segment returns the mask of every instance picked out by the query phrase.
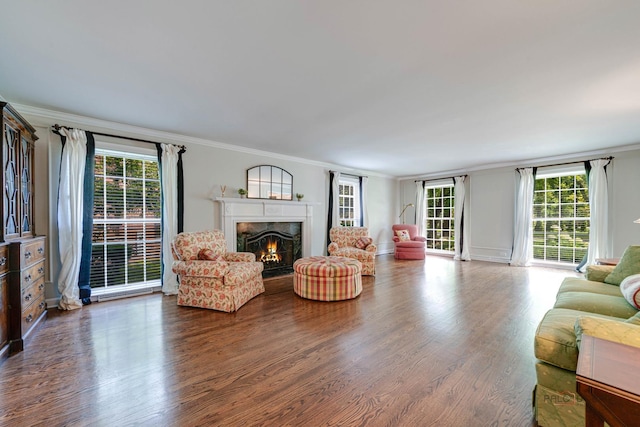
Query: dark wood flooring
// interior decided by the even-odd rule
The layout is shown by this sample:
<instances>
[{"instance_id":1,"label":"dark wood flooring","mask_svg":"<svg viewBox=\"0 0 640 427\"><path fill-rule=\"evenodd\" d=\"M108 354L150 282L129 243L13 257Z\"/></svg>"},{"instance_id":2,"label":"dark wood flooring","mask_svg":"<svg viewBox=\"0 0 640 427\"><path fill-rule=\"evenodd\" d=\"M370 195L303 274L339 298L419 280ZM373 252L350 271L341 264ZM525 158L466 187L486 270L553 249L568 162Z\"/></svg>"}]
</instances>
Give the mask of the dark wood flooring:
<instances>
[{"instance_id":1,"label":"dark wood flooring","mask_svg":"<svg viewBox=\"0 0 640 427\"><path fill-rule=\"evenodd\" d=\"M72 312L51 311L48 320L33 334L24 352L10 357L0 367L0 426L125 426L129 425L180 426L534 426L530 398L535 381L533 347L534 332L545 311L551 307L562 278L576 273L566 270L515 267L478 261L458 262L442 257L429 257L424 261L396 261L388 254L377 258L377 277L363 277L364 290L356 300L328 303L301 299L292 292L292 276L265 281L267 291L232 314L177 306L175 298L158 294L94 304Z\"/></svg>"}]
</instances>

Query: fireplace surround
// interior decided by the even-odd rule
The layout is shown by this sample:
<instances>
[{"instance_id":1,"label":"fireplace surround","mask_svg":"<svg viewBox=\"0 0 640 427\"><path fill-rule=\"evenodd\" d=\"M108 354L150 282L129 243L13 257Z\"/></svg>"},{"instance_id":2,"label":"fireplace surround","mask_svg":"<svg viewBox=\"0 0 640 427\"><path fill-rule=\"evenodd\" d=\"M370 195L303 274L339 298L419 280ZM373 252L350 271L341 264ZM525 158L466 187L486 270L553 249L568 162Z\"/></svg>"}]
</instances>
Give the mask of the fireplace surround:
<instances>
[{"instance_id":1,"label":"fireplace surround","mask_svg":"<svg viewBox=\"0 0 640 427\"><path fill-rule=\"evenodd\" d=\"M238 225L246 223L264 223L268 224L293 223L300 223L299 238L293 237L291 238L300 240L298 244L301 258L311 256L313 228L313 209L314 203L303 201L289 201L265 199L255 199L223 198L219 197L214 200L219 205L220 221L220 227L224 233L228 251L238 251ZM283 231L281 226L273 227L276 231ZM284 234L296 234L285 229ZM285 240L291 237L284 236Z\"/></svg>"}]
</instances>

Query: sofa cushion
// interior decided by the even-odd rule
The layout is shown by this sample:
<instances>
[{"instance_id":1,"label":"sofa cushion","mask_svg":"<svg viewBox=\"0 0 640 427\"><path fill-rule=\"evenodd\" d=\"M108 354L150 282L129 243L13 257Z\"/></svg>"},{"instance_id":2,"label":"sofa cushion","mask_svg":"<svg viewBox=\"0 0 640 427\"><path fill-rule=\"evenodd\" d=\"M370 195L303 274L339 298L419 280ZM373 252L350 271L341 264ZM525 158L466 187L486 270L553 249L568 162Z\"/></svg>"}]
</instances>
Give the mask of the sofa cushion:
<instances>
[{"instance_id":1,"label":"sofa cushion","mask_svg":"<svg viewBox=\"0 0 640 427\"><path fill-rule=\"evenodd\" d=\"M586 267L585 278L587 280L599 282L604 282L607 276L614 270L615 266L611 265L590 265Z\"/></svg>"},{"instance_id":2,"label":"sofa cushion","mask_svg":"<svg viewBox=\"0 0 640 427\"><path fill-rule=\"evenodd\" d=\"M563 281L558 291L558 295L565 292L585 292L612 296L623 297L620 289L618 286L595 281L591 281L576 277L566 277Z\"/></svg>"},{"instance_id":3,"label":"sofa cushion","mask_svg":"<svg viewBox=\"0 0 640 427\"><path fill-rule=\"evenodd\" d=\"M640 325L640 310L638 313L626 320L624 321L627 323L635 324L636 325Z\"/></svg>"},{"instance_id":4,"label":"sofa cushion","mask_svg":"<svg viewBox=\"0 0 640 427\"><path fill-rule=\"evenodd\" d=\"M534 352L536 358L552 365L575 372L577 365L578 350L576 342L576 337L574 327L577 318L586 314L582 311L559 308L555 308L548 311L543 318L538 327L535 335L534 346ZM597 314L591 314L590 316L595 317L606 318L619 321L619 319Z\"/></svg>"},{"instance_id":5,"label":"sofa cushion","mask_svg":"<svg viewBox=\"0 0 640 427\"><path fill-rule=\"evenodd\" d=\"M605 278L605 282L608 283L618 285L628 276L640 273L640 246L629 246L624 252L618 264L609 275Z\"/></svg>"},{"instance_id":6,"label":"sofa cushion","mask_svg":"<svg viewBox=\"0 0 640 427\"><path fill-rule=\"evenodd\" d=\"M620 287L621 292L627 301L637 309L640 309L640 274L636 274L627 277L621 282Z\"/></svg>"},{"instance_id":7,"label":"sofa cushion","mask_svg":"<svg viewBox=\"0 0 640 427\"><path fill-rule=\"evenodd\" d=\"M626 301L624 297L618 296L605 295L587 292L563 292L558 295L553 308L560 308L576 310L588 313L595 313L625 319L629 318L638 311Z\"/></svg>"},{"instance_id":8,"label":"sofa cushion","mask_svg":"<svg viewBox=\"0 0 640 427\"><path fill-rule=\"evenodd\" d=\"M622 321L611 319L596 318L589 316L579 316L576 321L574 326L576 338L576 343L579 349L583 334L590 335L599 338L640 348L640 326Z\"/></svg>"}]
</instances>

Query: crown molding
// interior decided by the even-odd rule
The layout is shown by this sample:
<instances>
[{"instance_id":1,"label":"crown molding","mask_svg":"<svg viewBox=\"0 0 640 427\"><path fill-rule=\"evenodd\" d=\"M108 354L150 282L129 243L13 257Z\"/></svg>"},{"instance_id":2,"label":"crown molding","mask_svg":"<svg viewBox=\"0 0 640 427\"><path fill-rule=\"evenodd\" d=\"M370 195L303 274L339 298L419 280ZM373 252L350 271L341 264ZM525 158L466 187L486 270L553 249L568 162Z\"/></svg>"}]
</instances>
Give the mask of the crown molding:
<instances>
[{"instance_id":1,"label":"crown molding","mask_svg":"<svg viewBox=\"0 0 640 427\"><path fill-rule=\"evenodd\" d=\"M401 181L409 180L432 179L436 179L462 175L472 172L476 172L494 169L526 167L542 167L551 164L563 162L581 162L593 157L601 157L629 151L640 150L640 144L619 146L602 149L564 155L531 159L518 161L497 163L482 165L465 169L460 169L444 172L439 172L436 174L425 174L414 176L398 178Z\"/></svg>"},{"instance_id":2,"label":"crown molding","mask_svg":"<svg viewBox=\"0 0 640 427\"><path fill-rule=\"evenodd\" d=\"M391 179L397 178L371 171L351 169L338 165L276 153L243 147L211 140L193 137L115 122L68 113L21 104L12 103L13 107L23 115L35 126L49 127L56 123L67 126L76 127L95 132L114 133L126 137L155 140L159 142L181 145L188 145L193 144L230 151L311 165L331 170L340 169L348 173L382 177Z\"/></svg>"}]
</instances>

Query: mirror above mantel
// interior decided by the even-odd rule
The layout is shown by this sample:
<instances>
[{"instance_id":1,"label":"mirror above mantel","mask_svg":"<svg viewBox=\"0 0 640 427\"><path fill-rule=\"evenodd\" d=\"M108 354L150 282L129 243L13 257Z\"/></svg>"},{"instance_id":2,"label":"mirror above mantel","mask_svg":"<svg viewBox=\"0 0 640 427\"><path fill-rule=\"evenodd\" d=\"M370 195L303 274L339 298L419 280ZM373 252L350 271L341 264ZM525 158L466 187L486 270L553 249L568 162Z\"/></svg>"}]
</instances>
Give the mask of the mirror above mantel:
<instances>
[{"instance_id":1,"label":"mirror above mantel","mask_svg":"<svg viewBox=\"0 0 640 427\"><path fill-rule=\"evenodd\" d=\"M258 165L247 170L247 197L254 199L289 200L293 200L293 178L291 174L285 170L279 167L270 165Z\"/></svg>"}]
</instances>

